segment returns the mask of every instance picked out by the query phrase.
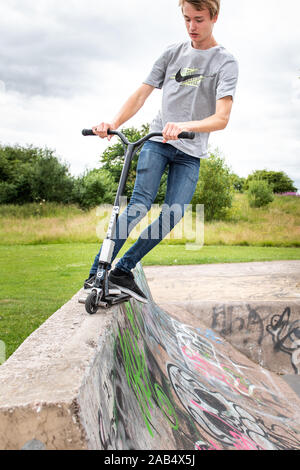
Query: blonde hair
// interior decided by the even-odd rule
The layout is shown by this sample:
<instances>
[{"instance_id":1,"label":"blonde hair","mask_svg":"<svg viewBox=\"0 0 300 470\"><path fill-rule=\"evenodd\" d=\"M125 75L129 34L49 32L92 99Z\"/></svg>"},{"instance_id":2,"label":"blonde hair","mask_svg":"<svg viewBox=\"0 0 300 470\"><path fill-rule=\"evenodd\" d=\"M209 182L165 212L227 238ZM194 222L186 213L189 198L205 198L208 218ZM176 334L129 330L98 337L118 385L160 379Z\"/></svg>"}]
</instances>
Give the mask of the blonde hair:
<instances>
[{"instance_id":1,"label":"blonde hair","mask_svg":"<svg viewBox=\"0 0 300 470\"><path fill-rule=\"evenodd\" d=\"M179 6L182 8L185 2L192 4L197 10L203 10L206 8L209 10L211 19L212 19L217 15L219 14L220 8L220 0L179 0Z\"/></svg>"}]
</instances>

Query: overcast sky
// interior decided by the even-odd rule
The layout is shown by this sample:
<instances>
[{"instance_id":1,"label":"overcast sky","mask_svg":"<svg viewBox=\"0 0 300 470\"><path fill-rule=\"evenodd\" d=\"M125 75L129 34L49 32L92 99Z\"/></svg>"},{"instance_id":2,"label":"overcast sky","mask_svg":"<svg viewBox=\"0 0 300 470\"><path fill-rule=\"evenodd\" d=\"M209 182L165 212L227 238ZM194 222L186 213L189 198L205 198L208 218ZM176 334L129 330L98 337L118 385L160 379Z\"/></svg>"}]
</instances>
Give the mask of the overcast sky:
<instances>
[{"instance_id":1,"label":"overcast sky","mask_svg":"<svg viewBox=\"0 0 300 470\"><path fill-rule=\"evenodd\" d=\"M56 150L56 155L69 164L71 173L77 176L87 168L95 168L99 163L99 156L108 143L95 137L85 138L81 136L81 129L95 125L104 120L110 120L130 94L140 85L151 69L153 62L169 44L189 40L177 0L115 0L111 2L100 0L66 0L5 0L0 5L0 144L31 144ZM283 170L293 179L300 191L300 6L299 0L291 0L286 4L278 0L221 0L221 13L214 32L216 40L230 51L239 60L240 76L230 123L225 130L211 134L210 143L212 148L219 147L233 171L244 177L256 169ZM161 91L155 90L142 109L127 125L139 126L143 123L150 122L160 107Z\"/></svg>"}]
</instances>

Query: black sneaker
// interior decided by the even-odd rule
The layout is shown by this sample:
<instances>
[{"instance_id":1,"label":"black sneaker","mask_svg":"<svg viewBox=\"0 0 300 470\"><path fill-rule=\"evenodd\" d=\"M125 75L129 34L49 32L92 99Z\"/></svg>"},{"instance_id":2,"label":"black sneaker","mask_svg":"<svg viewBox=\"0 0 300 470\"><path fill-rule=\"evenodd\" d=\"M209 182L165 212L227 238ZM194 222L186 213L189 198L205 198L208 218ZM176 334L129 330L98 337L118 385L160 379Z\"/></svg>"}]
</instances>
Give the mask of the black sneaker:
<instances>
[{"instance_id":1,"label":"black sneaker","mask_svg":"<svg viewBox=\"0 0 300 470\"><path fill-rule=\"evenodd\" d=\"M89 291L93 288L96 277L96 274L92 274L89 278L85 280L84 285L84 290ZM113 283L109 281L108 286L109 290L109 294L114 295L116 295L121 294L121 290L114 285Z\"/></svg>"},{"instance_id":2,"label":"black sneaker","mask_svg":"<svg viewBox=\"0 0 300 470\"><path fill-rule=\"evenodd\" d=\"M121 290L121 291L130 295L134 298L143 303L148 303L147 297L145 295L139 288L135 282L133 274L122 271L116 267L115 270L111 271L109 276L109 280Z\"/></svg>"},{"instance_id":3,"label":"black sneaker","mask_svg":"<svg viewBox=\"0 0 300 470\"><path fill-rule=\"evenodd\" d=\"M83 286L85 290L87 289L91 289L93 286L95 281L96 275L97 274L91 274L88 279L85 280L84 285L85 286Z\"/></svg>"}]
</instances>

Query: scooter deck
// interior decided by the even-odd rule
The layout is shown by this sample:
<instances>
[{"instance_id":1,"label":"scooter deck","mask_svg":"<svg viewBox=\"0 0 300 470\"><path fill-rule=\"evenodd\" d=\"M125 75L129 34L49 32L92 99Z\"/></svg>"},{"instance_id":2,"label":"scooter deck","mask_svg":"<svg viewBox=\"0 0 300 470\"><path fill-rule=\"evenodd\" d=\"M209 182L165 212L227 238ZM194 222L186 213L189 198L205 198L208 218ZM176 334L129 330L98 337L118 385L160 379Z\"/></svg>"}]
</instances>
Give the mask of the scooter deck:
<instances>
[{"instance_id":1,"label":"scooter deck","mask_svg":"<svg viewBox=\"0 0 300 470\"><path fill-rule=\"evenodd\" d=\"M132 297L128 294L122 293L121 291L116 295L112 295L110 290L110 295L107 296L104 301L100 301L98 307L100 309L108 309L118 304L123 303L129 300ZM86 297L81 297L78 299L78 303L85 304L88 296L88 294L87 293Z\"/></svg>"}]
</instances>

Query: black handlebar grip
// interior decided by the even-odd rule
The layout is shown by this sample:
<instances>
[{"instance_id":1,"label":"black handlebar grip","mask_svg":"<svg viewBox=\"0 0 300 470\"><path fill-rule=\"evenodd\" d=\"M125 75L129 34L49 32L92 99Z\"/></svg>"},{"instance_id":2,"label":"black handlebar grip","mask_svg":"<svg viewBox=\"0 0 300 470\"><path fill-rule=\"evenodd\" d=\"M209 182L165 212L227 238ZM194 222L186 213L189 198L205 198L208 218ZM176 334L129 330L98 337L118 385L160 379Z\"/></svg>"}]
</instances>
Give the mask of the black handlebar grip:
<instances>
[{"instance_id":1,"label":"black handlebar grip","mask_svg":"<svg viewBox=\"0 0 300 470\"><path fill-rule=\"evenodd\" d=\"M93 131L92 129L83 129L82 131L82 135L85 136L94 136L96 135ZM114 131L111 131L109 128L107 131L108 136L109 135L115 134L114 133Z\"/></svg>"},{"instance_id":2,"label":"black handlebar grip","mask_svg":"<svg viewBox=\"0 0 300 470\"><path fill-rule=\"evenodd\" d=\"M95 136L95 135L92 129L83 129L82 131L82 135L85 136L91 136L91 135Z\"/></svg>"},{"instance_id":3,"label":"black handlebar grip","mask_svg":"<svg viewBox=\"0 0 300 470\"><path fill-rule=\"evenodd\" d=\"M191 140L195 138L195 133L193 132L189 132L183 131L185 132L181 132L178 136L178 138L185 139L189 139Z\"/></svg>"}]
</instances>

